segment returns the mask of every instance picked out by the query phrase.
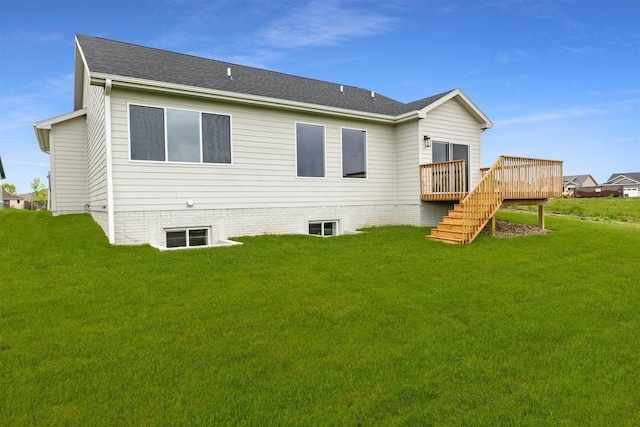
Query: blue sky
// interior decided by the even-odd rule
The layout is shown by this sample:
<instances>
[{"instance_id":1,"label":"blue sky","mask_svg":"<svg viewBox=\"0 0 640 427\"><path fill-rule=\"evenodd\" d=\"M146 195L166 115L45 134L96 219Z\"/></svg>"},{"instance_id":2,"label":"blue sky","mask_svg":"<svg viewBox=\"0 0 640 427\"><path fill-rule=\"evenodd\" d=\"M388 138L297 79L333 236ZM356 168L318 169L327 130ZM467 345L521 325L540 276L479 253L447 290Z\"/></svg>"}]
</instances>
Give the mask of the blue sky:
<instances>
[{"instance_id":1,"label":"blue sky","mask_svg":"<svg viewBox=\"0 0 640 427\"><path fill-rule=\"evenodd\" d=\"M604 1L422 1L414 0L348 1L221 0L206 1L0 1L0 154L8 180L26 193L33 176L45 180L49 167L48 155L40 152L32 129L32 123L72 111L73 34L85 34L206 57L370 89L405 103L459 86L496 124L483 136L483 165L490 166L500 154L564 160L564 174L591 174L601 183L613 173L640 171L640 0Z\"/></svg>"}]
</instances>

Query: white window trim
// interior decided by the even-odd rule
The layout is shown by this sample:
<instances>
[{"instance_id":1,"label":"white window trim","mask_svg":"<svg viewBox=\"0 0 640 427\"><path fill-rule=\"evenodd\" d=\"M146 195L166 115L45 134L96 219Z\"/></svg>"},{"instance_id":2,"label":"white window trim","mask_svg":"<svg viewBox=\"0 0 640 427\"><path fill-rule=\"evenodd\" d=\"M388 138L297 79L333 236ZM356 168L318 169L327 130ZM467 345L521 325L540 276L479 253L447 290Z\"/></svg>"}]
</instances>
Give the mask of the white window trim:
<instances>
[{"instance_id":1,"label":"white window trim","mask_svg":"<svg viewBox=\"0 0 640 427\"><path fill-rule=\"evenodd\" d=\"M191 249L211 247L211 227L205 226L195 227L177 227L165 228L163 229L164 239L164 249L169 250ZM167 232L177 232L180 231L186 231L186 246L172 247L168 247L167 242ZM189 231L193 230L206 230L207 234L207 245L189 246Z\"/></svg>"},{"instance_id":2,"label":"white window trim","mask_svg":"<svg viewBox=\"0 0 640 427\"><path fill-rule=\"evenodd\" d=\"M326 129L326 125L319 124L315 123L296 121L294 124L294 138L295 160L295 175L297 179L309 180L327 180L327 152ZM298 176L298 160L297 149L298 143L297 136L297 125L299 124L323 127L323 151L324 157L323 161L324 171L323 169L324 176L320 177L316 177Z\"/></svg>"},{"instance_id":3,"label":"white window trim","mask_svg":"<svg viewBox=\"0 0 640 427\"><path fill-rule=\"evenodd\" d=\"M308 235L316 237L333 237L339 235L339 221L337 220L310 220L312 221L308 221L307 226L307 230L306 230ZM322 234L320 235L309 234L309 226L312 224L321 224L321 228ZM334 223L335 225L334 230L334 234L329 236L325 236L324 233L324 224L326 224L327 223Z\"/></svg>"},{"instance_id":4,"label":"white window trim","mask_svg":"<svg viewBox=\"0 0 640 427\"><path fill-rule=\"evenodd\" d=\"M133 102L127 102L127 124L128 160L134 163L138 163L151 164L149 163L162 164L196 165L205 166L234 166L234 153L233 120L232 114L208 110L202 110L159 105ZM165 144L164 142L165 157L165 161L157 160L140 160L131 158L131 137L130 106L136 106L163 109ZM169 161L168 156L167 109L194 112L199 113L200 158L200 162ZM229 163L213 163L203 162L202 120L202 114L208 114L225 116L229 117L230 154L231 158Z\"/></svg>"},{"instance_id":5,"label":"white window trim","mask_svg":"<svg viewBox=\"0 0 640 427\"><path fill-rule=\"evenodd\" d=\"M352 181L356 182L361 181L367 181L369 178L369 167L368 156L369 152L368 141L368 132L366 129L362 129L349 127L340 127L340 135L341 143L340 147L341 153L341 179L348 181ZM344 129L357 131L361 131L365 133L365 169L366 177L364 178L345 177L344 174L343 143L343 137L342 133Z\"/></svg>"}]
</instances>

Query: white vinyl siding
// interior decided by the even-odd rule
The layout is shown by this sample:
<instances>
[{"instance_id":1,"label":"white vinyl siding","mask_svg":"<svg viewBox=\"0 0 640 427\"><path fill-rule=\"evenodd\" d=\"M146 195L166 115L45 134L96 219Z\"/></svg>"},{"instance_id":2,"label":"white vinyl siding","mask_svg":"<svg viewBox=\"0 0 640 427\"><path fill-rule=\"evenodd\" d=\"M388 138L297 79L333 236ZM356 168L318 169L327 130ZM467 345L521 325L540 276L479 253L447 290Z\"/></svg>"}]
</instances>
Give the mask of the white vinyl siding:
<instances>
[{"instance_id":1,"label":"white vinyl siding","mask_svg":"<svg viewBox=\"0 0 640 427\"><path fill-rule=\"evenodd\" d=\"M481 176L480 170L482 166L480 157L481 151L481 132L480 125L474 118L455 98L428 112L426 120L420 120L420 135L429 135L433 141L441 141L469 146L470 189L478 182ZM421 142L420 147L420 163L432 163L432 147L426 147Z\"/></svg>"},{"instance_id":2,"label":"white vinyl siding","mask_svg":"<svg viewBox=\"0 0 640 427\"><path fill-rule=\"evenodd\" d=\"M104 88L99 86L89 86L84 98L87 103L87 117L86 121L87 131L87 143L88 185L88 198L89 210L93 218L102 228L106 233L108 229L107 216L107 190L105 118L104 105L105 107L105 99Z\"/></svg>"},{"instance_id":3,"label":"white vinyl siding","mask_svg":"<svg viewBox=\"0 0 640 427\"><path fill-rule=\"evenodd\" d=\"M396 191L398 204L410 204L419 205L420 201L419 172L418 152L420 143L417 122L407 122L397 126L395 136L396 142L396 151L395 162L397 170L397 189Z\"/></svg>"},{"instance_id":4,"label":"white vinyl siding","mask_svg":"<svg viewBox=\"0 0 640 427\"><path fill-rule=\"evenodd\" d=\"M84 212L84 207L87 202L87 150L86 119L85 115L56 124L52 125L50 136L51 145L50 152L53 167L51 171L52 199L52 211L57 214Z\"/></svg>"},{"instance_id":5,"label":"white vinyl siding","mask_svg":"<svg viewBox=\"0 0 640 427\"><path fill-rule=\"evenodd\" d=\"M360 205L394 205L396 200L396 194L394 126L381 124L367 124L368 180L343 180L342 174L341 127L362 128L362 123L346 119L320 117L291 112L169 96L165 97L115 88L112 93L114 194L116 211L185 210L187 200L194 200L194 209L220 209ZM153 105L202 111L214 111L232 116L233 154L233 166L201 163L135 162L129 160L127 103ZM325 127L325 157L326 179L296 179L295 126L296 122L320 124Z\"/></svg>"}]
</instances>

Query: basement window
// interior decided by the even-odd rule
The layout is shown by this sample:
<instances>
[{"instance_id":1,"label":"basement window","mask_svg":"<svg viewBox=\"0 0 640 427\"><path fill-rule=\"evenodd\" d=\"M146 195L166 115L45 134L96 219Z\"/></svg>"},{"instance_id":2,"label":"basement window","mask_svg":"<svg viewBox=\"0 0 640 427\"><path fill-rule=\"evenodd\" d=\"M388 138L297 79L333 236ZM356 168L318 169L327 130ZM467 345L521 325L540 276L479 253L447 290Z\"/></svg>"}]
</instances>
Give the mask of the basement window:
<instances>
[{"instance_id":1,"label":"basement window","mask_svg":"<svg viewBox=\"0 0 640 427\"><path fill-rule=\"evenodd\" d=\"M333 221L322 221L318 222L309 222L309 235L326 236L332 236L337 234L337 222Z\"/></svg>"},{"instance_id":2,"label":"basement window","mask_svg":"<svg viewBox=\"0 0 640 427\"><path fill-rule=\"evenodd\" d=\"M207 246L209 243L209 230L206 228L195 228L193 229L174 229L165 231L166 241L166 247L169 248L188 247Z\"/></svg>"}]
</instances>

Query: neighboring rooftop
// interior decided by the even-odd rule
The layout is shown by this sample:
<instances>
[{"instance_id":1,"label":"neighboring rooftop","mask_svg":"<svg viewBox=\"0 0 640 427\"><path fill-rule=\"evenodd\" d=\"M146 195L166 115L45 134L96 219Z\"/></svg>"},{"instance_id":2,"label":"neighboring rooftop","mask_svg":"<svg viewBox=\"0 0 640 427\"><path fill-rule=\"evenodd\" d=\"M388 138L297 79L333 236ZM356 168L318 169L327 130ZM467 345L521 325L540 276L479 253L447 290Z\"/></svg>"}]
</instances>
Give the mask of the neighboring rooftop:
<instances>
[{"instance_id":1,"label":"neighboring rooftop","mask_svg":"<svg viewBox=\"0 0 640 427\"><path fill-rule=\"evenodd\" d=\"M578 186L582 186L585 182L586 180L590 178L597 184L597 180L596 182L591 175L587 174L585 175L577 175L563 176L563 183L567 184L569 183L573 183L577 185Z\"/></svg>"},{"instance_id":2,"label":"neighboring rooftop","mask_svg":"<svg viewBox=\"0 0 640 427\"><path fill-rule=\"evenodd\" d=\"M621 182L626 178L629 180L636 181L634 182L640 183L640 172L630 172L628 173L616 173L612 174L610 178L607 181L607 183L612 183L617 184Z\"/></svg>"},{"instance_id":3,"label":"neighboring rooftop","mask_svg":"<svg viewBox=\"0 0 640 427\"><path fill-rule=\"evenodd\" d=\"M452 90L411 102L406 104L366 89L302 77L183 54L85 35L76 35L84 58L91 73L125 77L260 96L366 112L395 116L422 109L452 92Z\"/></svg>"},{"instance_id":4,"label":"neighboring rooftop","mask_svg":"<svg viewBox=\"0 0 640 427\"><path fill-rule=\"evenodd\" d=\"M20 195L14 195L7 193L3 191L2 194L3 201L4 200L24 200L24 198Z\"/></svg>"}]
</instances>

